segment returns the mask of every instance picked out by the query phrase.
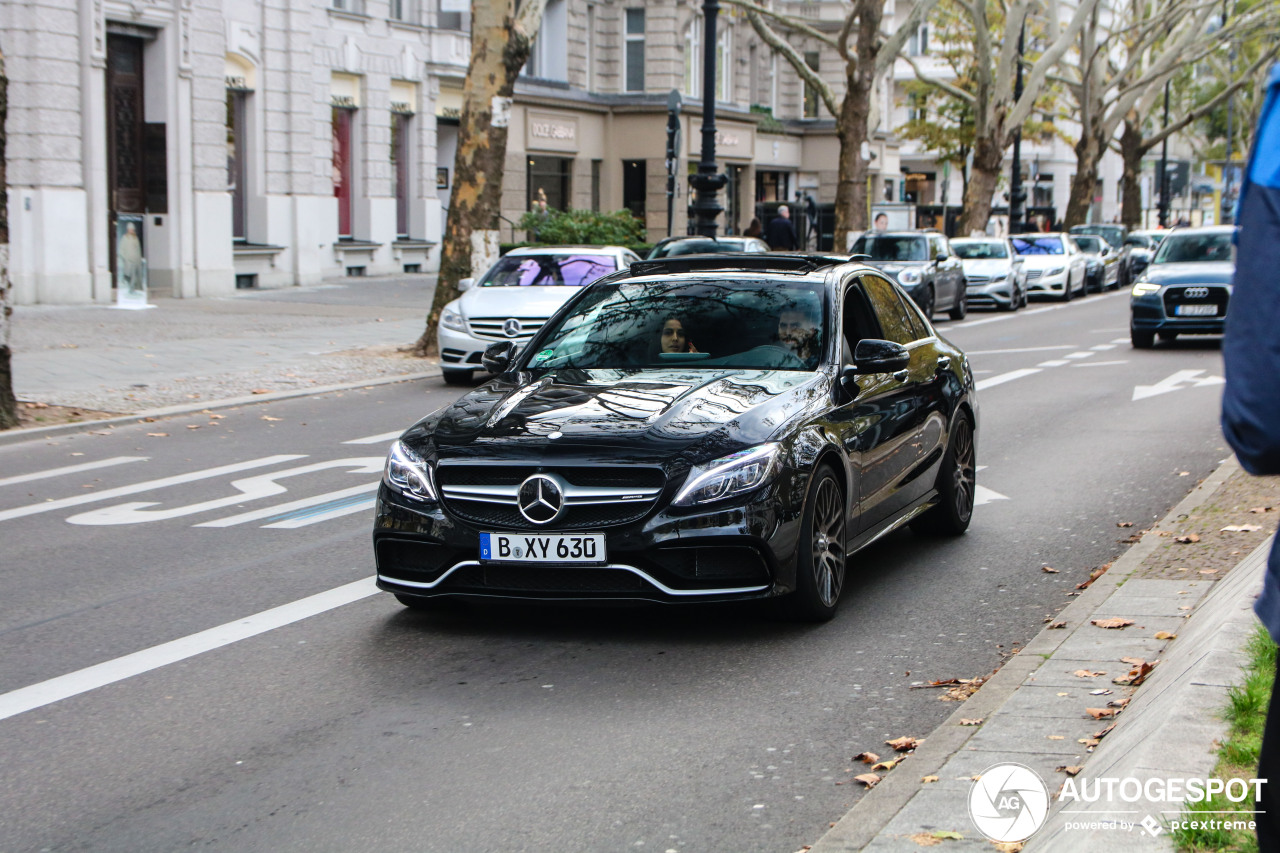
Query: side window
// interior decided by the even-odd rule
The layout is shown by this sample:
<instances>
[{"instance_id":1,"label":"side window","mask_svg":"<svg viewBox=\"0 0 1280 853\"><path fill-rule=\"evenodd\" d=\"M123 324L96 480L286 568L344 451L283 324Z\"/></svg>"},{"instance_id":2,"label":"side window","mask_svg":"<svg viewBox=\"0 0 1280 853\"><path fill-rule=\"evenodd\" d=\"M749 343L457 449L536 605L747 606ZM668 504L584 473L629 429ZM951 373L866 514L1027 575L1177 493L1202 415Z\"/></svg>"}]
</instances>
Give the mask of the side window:
<instances>
[{"instance_id":1,"label":"side window","mask_svg":"<svg viewBox=\"0 0 1280 853\"><path fill-rule=\"evenodd\" d=\"M846 288L843 304L842 317L842 364L853 364L853 351L859 341L865 339L881 339L881 333L879 325L863 291L855 282Z\"/></svg>"},{"instance_id":2,"label":"side window","mask_svg":"<svg viewBox=\"0 0 1280 853\"><path fill-rule=\"evenodd\" d=\"M904 306L907 317L911 323L914 335L916 340L932 337L935 333L925 319L914 301L900 292L895 291Z\"/></svg>"},{"instance_id":3,"label":"side window","mask_svg":"<svg viewBox=\"0 0 1280 853\"><path fill-rule=\"evenodd\" d=\"M867 275L862 278L863 285L886 340L905 345L917 339L909 314L890 283L876 276Z\"/></svg>"}]
</instances>

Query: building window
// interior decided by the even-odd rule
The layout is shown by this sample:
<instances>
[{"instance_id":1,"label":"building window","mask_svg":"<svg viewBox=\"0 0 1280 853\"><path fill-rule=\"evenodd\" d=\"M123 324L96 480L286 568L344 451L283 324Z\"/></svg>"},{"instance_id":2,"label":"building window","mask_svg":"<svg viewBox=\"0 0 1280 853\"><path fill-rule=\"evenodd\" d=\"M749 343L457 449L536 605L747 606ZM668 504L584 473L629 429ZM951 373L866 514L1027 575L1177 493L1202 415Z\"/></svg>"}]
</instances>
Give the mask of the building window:
<instances>
[{"instance_id":1,"label":"building window","mask_svg":"<svg viewBox=\"0 0 1280 853\"><path fill-rule=\"evenodd\" d=\"M625 92L641 92L645 90L645 8L627 8L625 12Z\"/></svg>"},{"instance_id":2,"label":"building window","mask_svg":"<svg viewBox=\"0 0 1280 853\"><path fill-rule=\"evenodd\" d=\"M726 26L717 34L716 59L717 100L728 103L733 101L733 79L731 30Z\"/></svg>"},{"instance_id":3,"label":"building window","mask_svg":"<svg viewBox=\"0 0 1280 853\"><path fill-rule=\"evenodd\" d=\"M391 157L394 179L396 206L397 236L406 238L409 233L409 225L411 142L412 114L394 111L391 118Z\"/></svg>"},{"instance_id":4,"label":"building window","mask_svg":"<svg viewBox=\"0 0 1280 853\"><path fill-rule=\"evenodd\" d=\"M540 201L544 195L549 209L566 210L571 196L570 191L571 159L547 157L529 157L527 163L527 196L526 209L533 209L534 200Z\"/></svg>"},{"instance_id":5,"label":"building window","mask_svg":"<svg viewBox=\"0 0 1280 853\"><path fill-rule=\"evenodd\" d=\"M588 92L595 91L596 86L595 77L595 45L597 37L596 30L596 8L595 4L589 4L586 9L585 66L585 87Z\"/></svg>"},{"instance_id":6,"label":"building window","mask_svg":"<svg viewBox=\"0 0 1280 853\"><path fill-rule=\"evenodd\" d=\"M697 98L701 91L701 43L703 18L698 14L691 21L685 35L684 78L684 94Z\"/></svg>"},{"instance_id":7,"label":"building window","mask_svg":"<svg viewBox=\"0 0 1280 853\"><path fill-rule=\"evenodd\" d=\"M226 97L227 186L232 198L233 239L243 241L247 239L246 151L246 123L248 94L245 90L227 89Z\"/></svg>"},{"instance_id":8,"label":"building window","mask_svg":"<svg viewBox=\"0 0 1280 853\"><path fill-rule=\"evenodd\" d=\"M756 199L757 203L778 202L787 202L789 194L789 173L778 171L756 171Z\"/></svg>"},{"instance_id":9,"label":"building window","mask_svg":"<svg viewBox=\"0 0 1280 853\"><path fill-rule=\"evenodd\" d=\"M925 94L913 92L908 94L908 121L927 121L927 99Z\"/></svg>"},{"instance_id":10,"label":"building window","mask_svg":"<svg viewBox=\"0 0 1280 853\"><path fill-rule=\"evenodd\" d=\"M567 51L568 17L566 0L547 0L541 25L523 73L529 77L563 82L567 82Z\"/></svg>"},{"instance_id":11,"label":"building window","mask_svg":"<svg viewBox=\"0 0 1280 853\"><path fill-rule=\"evenodd\" d=\"M437 11L437 26L442 29L470 32L470 9L468 0L437 0L438 4Z\"/></svg>"},{"instance_id":12,"label":"building window","mask_svg":"<svg viewBox=\"0 0 1280 853\"><path fill-rule=\"evenodd\" d=\"M352 235L352 193L353 129L355 110L335 107L331 109L332 117L332 170L334 195L338 203L338 235L340 239L350 239Z\"/></svg>"},{"instance_id":13,"label":"building window","mask_svg":"<svg viewBox=\"0 0 1280 853\"><path fill-rule=\"evenodd\" d=\"M749 105L754 106L761 105L760 95L761 89L761 80L758 71L758 49L756 44L750 44L748 48L748 67Z\"/></svg>"},{"instance_id":14,"label":"building window","mask_svg":"<svg viewBox=\"0 0 1280 853\"><path fill-rule=\"evenodd\" d=\"M803 106L803 118L817 118L819 113L819 104L820 100L818 89L806 81L804 85ZM820 55L818 51L805 51L804 56L805 64L816 74L819 68Z\"/></svg>"},{"instance_id":15,"label":"building window","mask_svg":"<svg viewBox=\"0 0 1280 853\"><path fill-rule=\"evenodd\" d=\"M909 36L907 48L909 55L913 57L923 56L928 54L928 23L921 23L916 30Z\"/></svg>"},{"instance_id":16,"label":"building window","mask_svg":"<svg viewBox=\"0 0 1280 853\"><path fill-rule=\"evenodd\" d=\"M646 160L625 160L623 164L623 207L631 212L633 216L642 221L645 219L645 207L647 188Z\"/></svg>"},{"instance_id":17,"label":"building window","mask_svg":"<svg viewBox=\"0 0 1280 853\"><path fill-rule=\"evenodd\" d=\"M364 14L364 0L331 0L331 6L334 10L347 12L357 14Z\"/></svg>"},{"instance_id":18,"label":"building window","mask_svg":"<svg viewBox=\"0 0 1280 853\"><path fill-rule=\"evenodd\" d=\"M601 207L602 166L603 160L593 160L591 164L591 209L595 212L599 212Z\"/></svg>"}]
</instances>

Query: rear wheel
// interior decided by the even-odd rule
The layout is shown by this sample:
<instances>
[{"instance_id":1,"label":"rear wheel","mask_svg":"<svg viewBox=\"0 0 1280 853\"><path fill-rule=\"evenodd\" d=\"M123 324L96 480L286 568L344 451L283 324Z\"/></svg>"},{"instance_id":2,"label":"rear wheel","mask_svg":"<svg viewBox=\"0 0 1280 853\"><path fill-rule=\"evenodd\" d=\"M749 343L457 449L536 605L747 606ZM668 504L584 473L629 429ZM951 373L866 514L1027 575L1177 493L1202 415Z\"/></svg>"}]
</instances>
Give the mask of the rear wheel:
<instances>
[{"instance_id":1,"label":"rear wheel","mask_svg":"<svg viewBox=\"0 0 1280 853\"><path fill-rule=\"evenodd\" d=\"M789 616L805 621L821 622L830 620L835 614L845 575L845 500L843 488L833 469L824 464L816 473L810 485L802 518L800 553L797 560L796 590L787 600Z\"/></svg>"},{"instance_id":2,"label":"rear wheel","mask_svg":"<svg viewBox=\"0 0 1280 853\"><path fill-rule=\"evenodd\" d=\"M935 307L935 296L932 286L926 287L918 304L922 312L928 320L932 320Z\"/></svg>"},{"instance_id":3,"label":"rear wheel","mask_svg":"<svg viewBox=\"0 0 1280 853\"><path fill-rule=\"evenodd\" d=\"M937 487L940 502L910 523L916 532L940 535L960 535L966 531L971 521L976 490L975 473L976 448L972 421L962 412L956 415L952 428L952 435L939 472Z\"/></svg>"},{"instance_id":4,"label":"rear wheel","mask_svg":"<svg viewBox=\"0 0 1280 853\"><path fill-rule=\"evenodd\" d=\"M468 370L442 369L442 374L445 384L458 386L470 384L473 376L472 371Z\"/></svg>"},{"instance_id":5,"label":"rear wheel","mask_svg":"<svg viewBox=\"0 0 1280 853\"><path fill-rule=\"evenodd\" d=\"M1063 293L1060 297L1060 301L1067 302L1071 301L1073 297L1072 283L1070 274L1068 274L1064 285L1064 289Z\"/></svg>"},{"instance_id":6,"label":"rear wheel","mask_svg":"<svg viewBox=\"0 0 1280 853\"><path fill-rule=\"evenodd\" d=\"M950 310L948 316L953 320L963 320L967 313L967 309L965 289L962 287L959 289L955 303Z\"/></svg>"},{"instance_id":7,"label":"rear wheel","mask_svg":"<svg viewBox=\"0 0 1280 853\"><path fill-rule=\"evenodd\" d=\"M1131 343L1134 348L1145 349L1151 348L1154 344L1155 335L1154 332L1147 330L1141 330L1131 327Z\"/></svg>"}]
</instances>

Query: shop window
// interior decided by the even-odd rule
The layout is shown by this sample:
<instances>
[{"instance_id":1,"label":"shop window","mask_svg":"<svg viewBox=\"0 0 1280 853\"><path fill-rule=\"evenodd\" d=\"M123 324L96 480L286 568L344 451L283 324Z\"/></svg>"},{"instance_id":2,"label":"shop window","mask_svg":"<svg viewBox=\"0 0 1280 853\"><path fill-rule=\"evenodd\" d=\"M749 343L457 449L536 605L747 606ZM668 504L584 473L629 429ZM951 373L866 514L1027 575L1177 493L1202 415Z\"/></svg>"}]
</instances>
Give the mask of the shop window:
<instances>
[{"instance_id":1,"label":"shop window","mask_svg":"<svg viewBox=\"0 0 1280 853\"><path fill-rule=\"evenodd\" d=\"M628 210L638 219L644 222L646 209L647 179L646 160L624 160L623 165L623 207Z\"/></svg>"},{"instance_id":2,"label":"shop window","mask_svg":"<svg viewBox=\"0 0 1280 853\"><path fill-rule=\"evenodd\" d=\"M625 92L643 92L645 88L645 8L627 8L625 12Z\"/></svg>"},{"instance_id":3,"label":"shop window","mask_svg":"<svg viewBox=\"0 0 1280 853\"><path fill-rule=\"evenodd\" d=\"M528 194L526 209L532 210L535 201L540 202L544 196L548 209L567 210L570 197L570 182L572 159L548 157L529 157L527 168L527 179Z\"/></svg>"},{"instance_id":4,"label":"shop window","mask_svg":"<svg viewBox=\"0 0 1280 853\"><path fill-rule=\"evenodd\" d=\"M331 109L332 137L332 175L334 195L338 202L338 235L340 239L350 239L352 235L352 199L353 129L355 109L335 107Z\"/></svg>"},{"instance_id":5,"label":"shop window","mask_svg":"<svg viewBox=\"0 0 1280 853\"><path fill-rule=\"evenodd\" d=\"M603 160L593 160L591 164L591 209L596 212L601 211L602 164L603 166Z\"/></svg>"}]
</instances>

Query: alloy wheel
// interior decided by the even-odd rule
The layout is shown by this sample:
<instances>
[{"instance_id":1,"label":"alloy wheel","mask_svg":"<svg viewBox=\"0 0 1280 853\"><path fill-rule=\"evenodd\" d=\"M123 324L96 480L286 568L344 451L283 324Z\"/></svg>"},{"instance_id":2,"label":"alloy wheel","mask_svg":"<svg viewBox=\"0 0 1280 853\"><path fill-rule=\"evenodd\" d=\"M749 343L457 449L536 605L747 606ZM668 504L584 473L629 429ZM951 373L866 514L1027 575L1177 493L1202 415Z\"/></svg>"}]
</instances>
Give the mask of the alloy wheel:
<instances>
[{"instance_id":1,"label":"alloy wheel","mask_svg":"<svg viewBox=\"0 0 1280 853\"><path fill-rule=\"evenodd\" d=\"M815 498L812 526L812 565L815 591L824 607L833 607L838 599L842 588L845 568L844 533L844 505L842 496L834 479L827 477L820 483Z\"/></svg>"},{"instance_id":2,"label":"alloy wheel","mask_svg":"<svg viewBox=\"0 0 1280 853\"><path fill-rule=\"evenodd\" d=\"M952 473L953 483L953 497L955 513L960 519L967 521L972 514L975 497L975 451L972 428L967 419L962 418L957 420L952 441L954 468Z\"/></svg>"}]
</instances>

